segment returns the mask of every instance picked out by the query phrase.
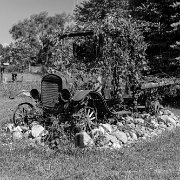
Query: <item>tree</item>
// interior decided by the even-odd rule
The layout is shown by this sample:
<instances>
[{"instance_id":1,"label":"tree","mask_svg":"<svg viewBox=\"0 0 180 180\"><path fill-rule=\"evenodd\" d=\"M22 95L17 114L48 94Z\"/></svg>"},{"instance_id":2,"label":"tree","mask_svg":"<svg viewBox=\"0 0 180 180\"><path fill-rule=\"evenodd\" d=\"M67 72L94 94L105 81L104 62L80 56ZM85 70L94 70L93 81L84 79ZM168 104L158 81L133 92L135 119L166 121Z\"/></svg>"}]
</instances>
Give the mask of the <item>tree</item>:
<instances>
[{"instance_id":1,"label":"tree","mask_svg":"<svg viewBox=\"0 0 180 180\"><path fill-rule=\"evenodd\" d=\"M25 19L12 26L10 30L10 34L11 34L14 41L12 52L17 59L21 59L21 60L25 58L35 62L35 64L42 64L47 65L52 63L53 53L54 49L57 48L58 40L58 36L64 29L64 25L67 20L68 16L64 13L60 14L56 14L55 16L48 16L48 12L42 12L38 14L31 15L29 19Z\"/></svg>"},{"instance_id":2,"label":"tree","mask_svg":"<svg viewBox=\"0 0 180 180\"><path fill-rule=\"evenodd\" d=\"M130 0L130 5L131 13L132 17L141 20L148 22L149 22L149 25L150 31L144 33L145 39L146 42L150 44L146 52L147 53L147 57L149 61L149 65L151 66L152 71L157 72L165 72L171 74L174 70L174 65L175 63L173 58L174 54L174 50L169 46L176 40L176 35L175 37L173 33L171 33L171 25L173 21L172 18L172 14L174 14L174 10L172 6L171 6L174 1L175 3L175 0L162 0L158 1L150 0L140 0L136 1L134 0Z\"/></svg>"},{"instance_id":3,"label":"tree","mask_svg":"<svg viewBox=\"0 0 180 180\"><path fill-rule=\"evenodd\" d=\"M176 60L178 65L180 65L180 13L176 13L179 12L180 12L180 4L179 2L175 2L177 3L172 4L173 9L174 7L175 12L172 16L172 18L174 22L174 23L171 24L172 29L173 27L172 32L176 38L176 42L175 43L171 45L171 49L172 47L175 51L175 60Z\"/></svg>"},{"instance_id":4,"label":"tree","mask_svg":"<svg viewBox=\"0 0 180 180\"><path fill-rule=\"evenodd\" d=\"M138 83L141 77L141 73L147 66L146 57L145 59L146 53L147 45L144 40L142 33L146 28L146 23L132 19L128 11L127 3L122 5L119 2L121 1L97 1L92 0L83 3L80 7L78 6L75 12L75 18L78 25L77 29L86 30L92 29L95 33L96 40L95 42L103 46L99 47L103 49L101 51L101 55L95 58L91 58L90 53L85 53L88 57L87 59L85 55L83 61L86 68L99 68L104 75L104 77L109 74L113 79L114 86L117 93L121 89L122 85L121 78L125 82L132 84ZM78 38L78 45L87 45L92 43L87 37L82 40ZM92 13L92 17L88 18L91 11ZM105 2L111 4L111 6L106 4ZM106 9L102 6L107 6ZM94 48L88 48L92 50Z\"/></svg>"},{"instance_id":5,"label":"tree","mask_svg":"<svg viewBox=\"0 0 180 180\"><path fill-rule=\"evenodd\" d=\"M89 1L84 1L79 5L77 5L74 11L74 15L75 15L76 22L81 23L86 23L94 21L100 21L106 18L107 18L107 16L115 10L115 9L120 7L125 9L127 7L128 1L129 0L116 1L118 0L87 0Z\"/></svg>"}]
</instances>

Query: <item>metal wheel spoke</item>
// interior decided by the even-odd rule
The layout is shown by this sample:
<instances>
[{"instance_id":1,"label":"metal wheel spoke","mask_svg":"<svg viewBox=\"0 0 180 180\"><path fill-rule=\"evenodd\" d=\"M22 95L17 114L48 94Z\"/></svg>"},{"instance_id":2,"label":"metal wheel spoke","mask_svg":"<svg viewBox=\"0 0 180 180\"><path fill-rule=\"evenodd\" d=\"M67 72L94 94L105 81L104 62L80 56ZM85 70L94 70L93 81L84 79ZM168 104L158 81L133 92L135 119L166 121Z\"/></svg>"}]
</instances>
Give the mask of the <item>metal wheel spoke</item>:
<instances>
[{"instance_id":1,"label":"metal wheel spoke","mask_svg":"<svg viewBox=\"0 0 180 180\"><path fill-rule=\"evenodd\" d=\"M90 117L94 114L93 110L89 116Z\"/></svg>"},{"instance_id":2,"label":"metal wheel spoke","mask_svg":"<svg viewBox=\"0 0 180 180\"><path fill-rule=\"evenodd\" d=\"M21 103L16 109L13 116L13 121L15 125L26 124L28 123L28 117L32 116L33 105L29 103Z\"/></svg>"},{"instance_id":3,"label":"metal wheel spoke","mask_svg":"<svg viewBox=\"0 0 180 180\"><path fill-rule=\"evenodd\" d=\"M79 125L86 131L88 131L92 129L92 126L96 124L96 118L97 120L96 115L96 113L94 109L95 108L87 107L82 108L84 109L79 110L80 119L78 120L80 120Z\"/></svg>"},{"instance_id":4,"label":"metal wheel spoke","mask_svg":"<svg viewBox=\"0 0 180 180\"><path fill-rule=\"evenodd\" d=\"M93 118L90 119L92 120L97 119L95 118L97 117L93 117Z\"/></svg>"}]
</instances>

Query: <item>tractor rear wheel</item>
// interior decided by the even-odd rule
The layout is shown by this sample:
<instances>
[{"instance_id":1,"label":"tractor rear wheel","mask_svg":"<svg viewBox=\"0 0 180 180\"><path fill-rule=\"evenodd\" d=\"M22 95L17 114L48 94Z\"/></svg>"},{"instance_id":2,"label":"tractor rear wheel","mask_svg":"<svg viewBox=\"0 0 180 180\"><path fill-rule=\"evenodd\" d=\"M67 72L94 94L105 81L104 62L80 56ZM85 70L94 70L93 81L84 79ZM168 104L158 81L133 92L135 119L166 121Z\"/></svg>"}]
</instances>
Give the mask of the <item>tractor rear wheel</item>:
<instances>
[{"instance_id":1,"label":"tractor rear wheel","mask_svg":"<svg viewBox=\"0 0 180 180\"><path fill-rule=\"evenodd\" d=\"M97 114L95 109L91 107L86 106L82 108L74 115L73 115L77 120L77 124L80 128L82 130L88 132L92 130L94 126L95 127L96 126L98 122L97 121Z\"/></svg>"}]
</instances>

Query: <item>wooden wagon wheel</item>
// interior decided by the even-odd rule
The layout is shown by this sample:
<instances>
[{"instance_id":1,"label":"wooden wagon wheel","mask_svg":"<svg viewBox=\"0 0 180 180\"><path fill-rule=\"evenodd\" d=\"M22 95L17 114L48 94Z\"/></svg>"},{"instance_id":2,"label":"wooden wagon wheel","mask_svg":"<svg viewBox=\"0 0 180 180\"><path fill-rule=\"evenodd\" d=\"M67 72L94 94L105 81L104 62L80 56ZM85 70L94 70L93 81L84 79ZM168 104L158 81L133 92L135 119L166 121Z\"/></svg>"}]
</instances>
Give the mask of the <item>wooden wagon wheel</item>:
<instances>
[{"instance_id":1,"label":"wooden wagon wheel","mask_svg":"<svg viewBox=\"0 0 180 180\"><path fill-rule=\"evenodd\" d=\"M29 125L31 121L32 123L33 119L32 121L33 117L33 112L34 108L33 105L27 102L19 104L17 108L15 110L13 116L13 122L16 126L21 125Z\"/></svg>"},{"instance_id":2,"label":"wooden wagon wheel","mask_svg":"<svg viewBox=\"0 0 180 180\"><path fill-rule=\"evenodd\" d=\"M83 130L87 132L92 130L93 126L96 126L97 122L97 114L95 109L91 107L85 106L85 107L81 109L77 112L78 113L72 116L76 117L78 122L77 121L78 125L79 127L80 125L81 130Z\"/></svg>"}]
</instances>

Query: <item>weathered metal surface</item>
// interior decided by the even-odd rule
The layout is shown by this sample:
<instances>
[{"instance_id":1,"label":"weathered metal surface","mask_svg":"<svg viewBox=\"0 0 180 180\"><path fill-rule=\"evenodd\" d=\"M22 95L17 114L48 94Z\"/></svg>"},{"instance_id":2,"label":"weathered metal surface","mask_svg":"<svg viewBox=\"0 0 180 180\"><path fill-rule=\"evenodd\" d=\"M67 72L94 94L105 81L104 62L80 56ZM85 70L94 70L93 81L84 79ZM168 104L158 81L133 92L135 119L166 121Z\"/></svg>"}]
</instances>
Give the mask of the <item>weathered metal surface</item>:
<instances>
[{"instance_id":1,"label":"weathered metal surface","mask_svg":"<svg viewBox=\"0 0 180 180\"><path fill-rule=\"evenodd\" d=\"M43 106L49 107L53 108L54 107L57 102L58 104L59 90L58 92L59 86L59 84L55 82L43 81L41 87L41 98Z\"/></svg>"},{"instance_id":2,"label":"weathered metal surface","mask_svg":"<svg viewBox=\"0 0 180 180\"><path fill-rule=\"evenodd\" d=\"M177 83L175 80L165 80L158 82L154 82L144 83L141 85L141 89L145 89L158 87L170 85L173 85Z\"/></svg>"},{"instance_id":3,"label":"weathered metal surface","mask_svg":"<svg viewBox=\"0 0 180 180\"><path fill-rule=\"evenodd\" d=\"M77 102L82 100L92 91L90 90L79 90L77 91L76 91L72 99L73 101L77 101Z\"/></svg>"},{"instance_id":4,"label":"weathered metal surface","mask_svg":"<svg viewBox=\"0 0 180 180\"><path fill-rule=\"evenodd\" d=\"M50 74L46 75L42 78L41 87L41 96L42 104L47 107L52 108L57 104L59 103L59 93L63 90L65 89L68 90L72 87L73 80L69 77L59 72L58 72L54 74Z\"/></svg>"}]
</instances>

